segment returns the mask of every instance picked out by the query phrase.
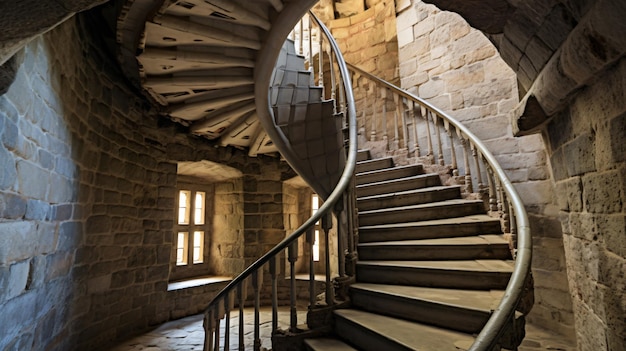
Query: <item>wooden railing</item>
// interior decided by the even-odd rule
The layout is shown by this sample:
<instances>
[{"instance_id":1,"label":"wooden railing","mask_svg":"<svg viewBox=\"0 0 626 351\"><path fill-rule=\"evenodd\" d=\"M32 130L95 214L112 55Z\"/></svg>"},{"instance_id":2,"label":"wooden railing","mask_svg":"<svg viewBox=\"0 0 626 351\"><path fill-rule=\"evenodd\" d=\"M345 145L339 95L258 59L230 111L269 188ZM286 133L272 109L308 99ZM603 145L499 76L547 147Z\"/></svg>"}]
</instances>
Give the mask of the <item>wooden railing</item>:
<instances>
[{"instance_id":1,"label":"wooden railing","mask_svg":"<svg viewBox=\"0 0 626 351\"><path fill-rule=\"evenodd\" d=\"M490 214L501 219L503 231L510 239L511 247L515 261L515 267L503 298L489 320L476 339L470 350L491 350L499 341L507 326L514 324L515 314L525 289L525 283L530 271L532 243L530 229L526 212L522 201L501 167L488 149L469 129L441 110L413 94L364 71L353 65L348 64L355 89L361 89L361 96L367 97L357 101L359 131L361 140L365 140L369 143L383 143L382 148L392 154L402 152L409 158L439 171L440 175L449 177L449 182L463 185L465 196L471 196L483 199Z\"/></svg>"},{"instance_id":2,"label":"wooden railing","mask_svg":"<svg viewBox=\"0 0 626 351\"><path fill-rule=\"evenodd\" d=\"M313 19L311 26L315 27L321 42L318 53L331 59L333 92L338 91L341 97L335 105L335 114L343 115L343 121L347 159L346 164L336 187L315 214L296 230L248 267L215 296L206 309L204 320L205 338L204 351L229 350L232 338L231 311L237 311L238 315L237 346L238 350L261 349L260 320L261 297L269 295L272 309L271 316L272 336L279 332L279 284L287 286L289 298L289 324L286 331L295 332L302 321L298 321L298 305L296 287L296 262L298 258L298 240L306 234L306 240L309 260L308 265L308 305L305 310L310 312L318 308L329 309L336 304L335 293L333 287L349 280L354 271L356 243L354 238L356 231L354 184L354 172L356 161L357 141L356 115L350 79L342 79L350 75L338 47L323 24ZM325 236L325 303L321 304L316 301L317 295L313 257L313 227L319 220ZM337 247L338 267L331 267L329 239L332 216L335 216L337 225ZM246 345L244 338L244 327L246 315L243 308L247 305L253 305L253 345ZM284 270L280 269L285 257L289 268ZM338 277L331 277L331 270L338 271ZM263 279L268 272L271 279ZM285 277L284 271L288 271L289 277ZM269 106L264 112L271 113ZM310 57L307 62L314 61Z\"/></svg>"}]
</instances>

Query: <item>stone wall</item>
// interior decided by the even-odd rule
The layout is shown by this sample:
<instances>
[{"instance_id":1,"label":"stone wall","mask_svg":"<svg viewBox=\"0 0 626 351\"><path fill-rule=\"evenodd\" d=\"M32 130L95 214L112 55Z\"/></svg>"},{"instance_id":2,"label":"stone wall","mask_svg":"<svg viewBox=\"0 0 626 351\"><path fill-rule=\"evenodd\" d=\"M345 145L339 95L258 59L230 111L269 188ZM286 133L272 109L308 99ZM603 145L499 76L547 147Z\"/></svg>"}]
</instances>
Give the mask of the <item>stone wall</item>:
<instances>
[{"instance_id":1,"label":"stone wall","mask_svg":"<svg viewBox=\"0 0 626 351\"><path fill-rule=\"evenodd\" d=\"M345 60L349 63L357 66L366 71L392 82L398 82L398 51L394 5L394 1L381 1L361 13L348 17L332 20L326 23L340 47Z\"/></svg>"},{"instance_id":2,"label":"stone wall","mask_svg":"<svg viewBox=\"0 0 626 351\"><path fill-rule=\"evenodd\" d=\"M224 246L224 255L233 259L222 269L234 274L253 258L283 237L281 182L291 171L285 163L270 157L249 158L244 152L227 148L215 148L208 141L189 136L182 127L161 118L127 86L97 37L91 37L89 25L75 17L28 44L23 50L23 60L19 62L15 80L6 94L0 96L0 290L0 350L102 350L116 341L145 330L151 325L201 310L223 284L168 291L178 162L208 160L239 169L244 176L232 185L218 185L216 191L221 196L243 198L241 210L233 208L230 220L242 222L227 234L229 247ZM251 246L246 252L239 243ZM215 212L230 210L222 207Z\"/></svg>"},{"instance_id":3,"label":"stone wall","mask_svg":"<svg viewBox=\"0 0 626 351\"><path fill-rule=\"evenodd\" d=\"M533 237L534 256L532 269L535 281L535 304L528 320L533 323L573 338L573 316L565 270L565 261L557 208L544 145L541 136L513 137L508 115L519 101L515 74L500 57L496 49L481 32L470 27L459 15L439 10L434 6L415 0L398 1L397 22L401 86L430 102L462 122L481 139L495 156L517 189L528 211Z\"/></svg>"},{"instance_id":4,"label":"stone wall","mask_svg":"<svg viewBox=\"0 0 626 351\"><path fill-rule=\"evenodd\" d=\"M594 84L582 90L567 109L556 116L544 131L550 150L549 154L556 186L558 203L561 215L568 279L574 307L578 346L580 350L622 350L626 349L626 256L626 134L626 59L622 58L617 64L597 78Z\"/></svg>"}]
</instances>

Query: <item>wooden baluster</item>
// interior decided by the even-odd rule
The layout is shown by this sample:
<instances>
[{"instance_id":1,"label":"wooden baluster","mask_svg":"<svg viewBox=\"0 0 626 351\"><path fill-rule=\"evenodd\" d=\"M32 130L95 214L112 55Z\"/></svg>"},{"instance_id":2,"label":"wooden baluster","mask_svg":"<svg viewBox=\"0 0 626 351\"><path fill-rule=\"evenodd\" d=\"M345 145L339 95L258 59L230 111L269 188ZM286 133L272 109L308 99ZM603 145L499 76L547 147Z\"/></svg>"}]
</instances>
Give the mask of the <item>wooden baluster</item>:
<instances>
[{"instance_id":1,"label":"wooden baluster","mask_svg":"<svg viewBox=\"0 0 626 351\"><path fill-rule=\"evenodd\" d=\"M297 260L298 256L297 245L297 241L295 241L288 246L288 259L290 266L290 292L291 297L290 302L290 330L294 333L297 329L297 317L296 294L296 283L295 264Z\"/></svg>"},{"instance_id":2,"label":"wooden baluster","mask_svg":"<svg viewBox=\"0 0 626 351\"><path fill-rule=\"evenodd\" d=\"M269 262L270 272L272 284L272 335L278 328L278 298L277 293L278 295L277 271L277 259L274 255Z\"/></svg>"},{"instance_id":3,"label":"wooden baluster","mask_svg":"<svg viewBox=\"0 0 626 351\"><path fill-rule=\"evenodd\" d=\"M472 193L473 191L471 173L470 165L469 160L469 140L468 140L463 136L461 136L461 141L463 148L464 161L465 173L465 178L466 192L468 193Z\"/></svg>"},{"instance_id":4,"label":"wooden baluster","mask_svg":"<svg viewBox=\"0 0 626 351\"><path fill-rule=\"evenodd\" d=\"M331 214L327 214L322 217L322 221L321 225L324 232L325 244L325 283L326 287L325 291L326 299L326 304L331 307L334 303L332 287L330 267L330 240L329 231L332 226L332 221Z\"/></svg>"},{"instance_id":5,"label":"wooden baluster","mask_svg":"<svg viewBox=\"0 0 626 351\"><path fill-rule=\"evenodd\" d=\"M456 152L454 142L453 134L450 126L448 121L444 119L444 128L449 138L450 147L451 153L451 159L452 175L454 176L458 176L458 166Z\"/></svg>"},{"instance_id":6,"label":"wooden baluster","mask_svg":"<svg viewBox=\"0 0 626 351\"><path fill-rule=\"evenodd\" d=\"M411 100L409 112L409 117L413 124L414 150L414 157L419 157L420 155L420 149L419 145L418 134L417 117L415 113L415 102Z\"/></svg>"},{"instance_id":7,"label":"wooden baluster","mask_svg":"<svg viewBox=\"0 0 626 351\"><path fill-rule=\"evenodd\" d=\"M239 323L238 327L239 331L238 340L238 347L239 351L245 351L244 332L244 324L245 326L244 316L245 294L244 284L243 282L237 286L238 303L239 311Z\"/></svg>"},{"instance_id":8,"label":"wooden baluster","mask_svg":"<svg viewBox=\"0 0 626 351\"><path fill-rule=\"evenodd\" d=\"M438 151L438 163L440 166L444 166L445 162L444 161L443 150L441 134L440 129L440 122L439 124L437 120L438 116L435 113L431 113L431 117L433 118L433 122L435 127L435 131L437 139Z\"/></svg>"},{"instance_id":9,"label":"wooden baluster","mask_svg":"<svg viewBox=\"0 0 626 351\"><path fill-rule=\"evenodd\" d=\"M399 135L398 120L400 116L401 111L399 110L401 109L400 104L400 99L399 95L392 92L394 102L395 106L394 117L394 137L393 141L392 146L391 148L394 150L398 150L399 146Z\"/></svg>"}]
</instances>

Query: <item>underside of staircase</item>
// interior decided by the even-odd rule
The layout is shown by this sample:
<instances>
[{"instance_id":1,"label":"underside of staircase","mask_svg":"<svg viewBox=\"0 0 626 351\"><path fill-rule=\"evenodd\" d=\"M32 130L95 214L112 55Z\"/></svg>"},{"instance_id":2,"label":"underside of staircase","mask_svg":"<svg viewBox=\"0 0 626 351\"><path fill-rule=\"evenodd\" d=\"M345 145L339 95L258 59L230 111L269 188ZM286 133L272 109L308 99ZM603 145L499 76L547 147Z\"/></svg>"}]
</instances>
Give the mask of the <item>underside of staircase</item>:
<instances>
[{"instance_id":1,"label":"underside of staircase","mask_svg":"<svg viewBox=\"0 0 626 351\"><path fill-rule=\"evenodd\" d=\"M423 350L432 351L467 350L501 299L514 267L508 242L503 238L500 220L487 215L482 201L463 199L460 186L442 186L439 174L425 174L422 165L394 166L392 158L371 159L368 150L360 151L356 170L359 231L358 258L356 273L356 283L350 286L350 307L334 310L333 337L306 339L305 344L309 350ZM517 316L512 341L503 343L502 348L514 348L523 335L523 316Z\"/></svg>"}]
</instances>

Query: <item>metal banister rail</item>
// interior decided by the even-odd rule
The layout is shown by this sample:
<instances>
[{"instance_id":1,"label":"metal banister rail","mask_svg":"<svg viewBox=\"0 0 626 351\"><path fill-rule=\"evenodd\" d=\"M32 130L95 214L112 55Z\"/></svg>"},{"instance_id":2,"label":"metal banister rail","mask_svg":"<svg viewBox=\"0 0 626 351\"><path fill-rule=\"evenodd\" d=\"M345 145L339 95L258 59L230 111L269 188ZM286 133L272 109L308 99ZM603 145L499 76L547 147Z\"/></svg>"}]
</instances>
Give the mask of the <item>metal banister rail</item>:
<instances>
[{"instance_id":1,"label":"metal banister rail","mask_svg":"<svg viewBox=\"0 0 626 351\"><path fill-rule=\"evenodd\" d=\"M499 213L504 223L503 227L518 243L514 250L515 262L514 269L502 299L471 347L471 351L483 351L492 350L498 343L507 326L515 317L515 313L525 288L525 283L530 271L532 254L532 241L528 219L524 206L514 187L493 155L479 139L466 127L455 119L436 107L413 94L375 76L349 63L348 68L357 76L362 76L384 91L380 95L386 99L390 92L398 106L394 117L395 123L400 116L403 125L397 127L402 132L394 131L394 138L404 138L396 141L396 145L404 146L417 157L426 156L444 166L444 153L452 165L452 174L460 175L468 193L488 192L489 200L489 210L493 213ZM366 124L365 118L360 122L364 131L370 125L372 129L365 133L375 139L380 133L381 125L385 142L387 132L386 121L376 121L376 107ZM428 151L420 153L417 123L422 120L426 122L426 131L431 134L430 125L436 127L436 134L422 139L428 141ZM464 162L457 162L453 137L461 141ZM440 126L447 132L449 147L447 151L442 149ZM482 175L487 168L488 185L483 184ZM432 147L434 138L439 146L438 150ZM369 99L368 103L375 104L375 99ZM472 165L469 161L472 157L476 162ZM476 179L477 187L471 186ZM384 111L382 118L387 118ZM474 174L469 173L473 168Z\"/></svg>"},{"instance_id":2,"label":"metal banister rail","mask_svg":"<svg viewBox=\"0 0 626 351\"><path fill-rule=\"evenodd\" d=\"M299 238L308 232L321 218L323 223L333 211L337 211L337 204L341 199L349 206L342 206L344 211L349 212L355 210L350 207L354 184L353 179L357 154L357 129L355 105L352 93L351 79L340 79L342 99L339 110L344 113L344 125L347 129L347 160L337 185L315 214L305 221L301 226L249 266L214 297L205 310L205 317L204 322L205 336L204 351L220 350L220 321L224 319L225 329L223 350L227 350L229 346L230 310L238 304L239 312L239 350L248 349L243 341L243 307L245 302L249 281L254 291L255 322L254 333L254 350L260 350L259 327L260 288L259 283L262 279L264 267L268 264L272 282L272 333L278 328L277 317L277 268L279 256L287 250L290 263L295 255L292 251ZM321 22L317 22L320 29L331 48L337 70L342 77L349 77L349 71L338 47L330 35L329 31ZM295 292L291 290L292 302L292 315L290 329L295 330L297 323L295 319ZM294 269L292 265L292 290L295 283ZM270 108L266 105L264 113L272 113ZM351 230L347 230L345 235L352 235ZM260 81L269 83L269 75L266 79ZM315 296L311 296L311 301L315 301ZM327 296L327 302L333 298ZM272 57L270 52L267 57ZM352 216L348 213L348 219Z\"/></svg>"}]
</instances>

